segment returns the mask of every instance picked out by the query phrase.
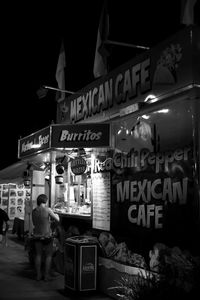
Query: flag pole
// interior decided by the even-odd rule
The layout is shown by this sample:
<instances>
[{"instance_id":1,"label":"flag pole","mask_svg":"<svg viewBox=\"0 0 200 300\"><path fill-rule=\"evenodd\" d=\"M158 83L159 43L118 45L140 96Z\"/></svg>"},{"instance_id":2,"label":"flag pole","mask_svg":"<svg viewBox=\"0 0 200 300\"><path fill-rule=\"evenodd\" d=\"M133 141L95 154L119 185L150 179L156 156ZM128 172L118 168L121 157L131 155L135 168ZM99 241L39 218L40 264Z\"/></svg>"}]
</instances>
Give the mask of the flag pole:
<instances>
[{"instance_id":1,"label":"flag pole","mask_svg":"<svg viewBox=\"0 0 200 300\"><path fill-rule=\"evenodd\" d=\"M128 43L114 41L110 40L106 40L105 43L108 44L121 46L135 48L146 50L148 50L151 48L149 47L143 46L130 44Z\"/></svg>"},{"instance_id":2,"label":"flag pole","mask_svg":"<svg viewBox=\"0 0 200 300\"><path fill-rule=\"evenodd\" d=\"M46 89L58 91L70 94L74 94L75 92L67 90L57 88L49 86L44 85L43 87Z\"/></svg>"}]
</instances>

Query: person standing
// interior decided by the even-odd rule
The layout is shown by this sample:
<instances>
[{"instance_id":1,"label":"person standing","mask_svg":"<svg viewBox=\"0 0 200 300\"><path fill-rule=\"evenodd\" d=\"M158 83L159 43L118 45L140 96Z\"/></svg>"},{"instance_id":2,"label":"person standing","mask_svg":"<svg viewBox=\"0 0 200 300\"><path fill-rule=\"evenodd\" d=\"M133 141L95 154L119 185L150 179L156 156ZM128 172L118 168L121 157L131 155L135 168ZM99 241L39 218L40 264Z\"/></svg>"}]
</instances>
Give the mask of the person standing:
<instances>
[{"instance_id":1,"label":"person standing","mask_svg":"<svg viewBox=\"0 0 200 300\"><path fill-rule=\"evenodd\" d=\"M32 211L33 231L33 235L36 255L35 253L35 257L36 279L38 281L42 279L42 269L41 271L42 263L42 256L44 251L45 256L44 269L44 280L47 281L49 280L49 277L51 266L53 251L53 240L51 226L51 221L52 219L59 222L59 216L53 212L51 208L46 206L48 198L45 194L40 194L37 198L37 207Z\"/></svg>"},{"instance_id":2,"label":"person standing","mask_svg":"<svg viewBox=\"0 0 200 300\"><path fill-rule=\"evenodd\" d=\"M4 210L0 208L0 242L4 241L3 240L3 236L5 236L5 245L6 243L6 234L9 228L9 219L8 214Z\"/></svg>"}]
</instances>

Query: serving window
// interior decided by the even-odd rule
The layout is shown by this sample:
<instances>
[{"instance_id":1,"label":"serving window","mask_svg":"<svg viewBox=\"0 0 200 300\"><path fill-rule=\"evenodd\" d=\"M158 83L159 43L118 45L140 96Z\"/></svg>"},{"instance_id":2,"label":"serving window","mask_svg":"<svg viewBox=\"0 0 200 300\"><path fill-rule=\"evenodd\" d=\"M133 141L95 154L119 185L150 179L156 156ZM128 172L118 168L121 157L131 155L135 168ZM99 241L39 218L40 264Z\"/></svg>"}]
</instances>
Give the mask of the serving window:
<instances>
[{"instance_id":1,"label":"serving window","mask_svg":"<svg viewBox=\"0 0 200 300\"><path fill-rule=\"evenodd\" d=\"M64 163L58 162L56 167L57 173L55 180L57 180L55 195L55 201L54 210L61 213L91 216L91 170L90 166L91 162L90 154L84 151L82 154L78 151L72 151L71 153L67 153ZM57 167L59 165L61 170L62 165L64 170L59 172L62 174L58 174L59 170Z\"/></svg>"}]
</instances>

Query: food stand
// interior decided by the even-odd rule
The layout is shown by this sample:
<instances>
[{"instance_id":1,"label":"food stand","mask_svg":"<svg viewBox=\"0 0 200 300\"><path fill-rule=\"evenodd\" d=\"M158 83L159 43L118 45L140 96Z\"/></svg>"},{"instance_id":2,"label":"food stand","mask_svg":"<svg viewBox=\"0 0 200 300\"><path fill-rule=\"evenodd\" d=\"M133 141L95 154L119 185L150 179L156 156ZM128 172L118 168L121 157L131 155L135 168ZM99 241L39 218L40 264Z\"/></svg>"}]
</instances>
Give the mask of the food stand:
<instances>
[{"instance_id":1,"label":"food stand","mask_svg":"<svg viewBox=\"0 0 200 300\"><path fill-rule=\"evenodd\" d=\"M97 218L92 220L92 227L112 234L118 242L124 241L128 249L140 254L144 257L149 268L150 252L156 243L161 243L172 248L176 246L180 249L189 251L198 257L200 252L198 240L200 228L199 165L199 141L200 133L199 129L200 67L200 28L189 26L155 47L121 66L82 89L78 94L74 94L57 104L57 123L83 124L90 122L109 122L111 126L111 147L107 153L97 153L93 161L94 169L92 181L95 187L92 204L96 206ZM109 188L102 196L98 189L103 181L109 182ZM110 213L105 216L103 207L104 198ZM124 264L130 265L130 260L120 257ZM110 244L111 253L116 246L113 240ZM110 269L108 262L107 271Z\"/></svg>"},{"instance_id":2,"label":"food stand","mask_svg":"<svg viewBox=\"0 0 200 300\"><path fill-rule=\"evenodd\" d=\"M57 118L58 123L68 123L80 125L86 122L109 122L111 126L111 149L104 154L98 153L93 162L94 166L94 173L96 177L103 176L107 179L110 175L111 184L110 193L106 196L111 198L111 210L110 229L118 234L136 235L140 244L157 234L163 239L163 232L168 241L177 242L177 237L181 240L181 232L191 238L190 231L199 228L200 215L199 204L199 159L198 155L199 139L199 86L200 76L198 67L200 59L199 50L199 27L188 27L152 49L121 66L104 77L87 86L77 95L75 94L58 103ZM98 202L98 191L93 200ZM145 232L144 241L141 238L141 232Z\"/></svg>"},{"instance_id":3,"label":"food stand","mask_svg":"<svg viewBox=\"0 0 200 300\"><path fill-rule=\"evenodd\" d=\"M200 132L199 128L200 98L200 28L189 26L155 47L114 70L107 75L95 81L76 93L57 104L57 124L46 127L47 134L37 133L37 139L28 137L19 141L19 158L29 155L30 159L36 160L40 157L45 162L43 155L49 155L46 161L50 169L50 204L63 218L66 231L71 223L81 229L80 235L91 229L96 232L105 255L98 264L104 269L99 275L101 289L106 283L101 281L108 277L111 282L105 286L115 285L111 275L105 276L113 267L113 261L119 262L118 271L138 273L138 268L160 271L151 260L155 244L167 245L170 249L176 246L179 250L186 249L194 255L199 255L200 211L199 180L199 148ZM104 130L106 137L109 131L109 142L94 145L99 141L99 133ZM65 174L56 174L56 165L66 163ZM70 126L79 131L70 135ZM59 176L60 183L55 186L55 176ZM99 130L93 135L91 134L96 124ZM34 145L39 141L39 147L36 152ZM83 137L87 140L86 144L80 142ZM82 220L87 221L87 226L82 226ZM90 144L86 137L93 139ZM55 142L54 137L60 138ZM87 160L86 166L83 160Z\"/></svg>"},{"instance_id":4,"label":"food stand","mask_svg":"<svg viewBox=\"0 0 200 300\"><path fill-rule=\"evenodd\" d=\"M92 157L97 149L106 149L110 147L110 125L106 123L102 124L95 123L95 124L70 125L62 124L53 124L30 135L19 140L19 158L28 160L29 164L35 164L41 169L37 184L32 181L32 208L36 207L36 201L38 193L46 193L49 197L49 206L53 208L55 212L60 215L62 223L66 230L71 225L77 225L82 230L87 230L91 228L92 216L94 213L93 209L91 177L92 172ZM44 181L49 183L44 186Z\"/></svg>"}]
</instances>

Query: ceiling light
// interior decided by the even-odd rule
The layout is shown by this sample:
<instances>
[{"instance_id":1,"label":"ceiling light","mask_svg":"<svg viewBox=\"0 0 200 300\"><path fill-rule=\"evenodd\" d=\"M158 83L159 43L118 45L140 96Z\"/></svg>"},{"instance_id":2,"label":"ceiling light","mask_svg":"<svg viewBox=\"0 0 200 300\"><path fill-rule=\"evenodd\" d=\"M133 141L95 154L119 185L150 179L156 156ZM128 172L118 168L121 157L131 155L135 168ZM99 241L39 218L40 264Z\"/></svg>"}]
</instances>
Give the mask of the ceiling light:
<instances>
[{"instance_id":1,"label":"ceiling light","mask_svg":"<svg viewBox=\"0 0 200 300\"><path fill-rule=\"evenodd\" d=\"M153 103L157 101L158 101L158 99L155 95L151 94L147 96L144 100L144 102L149 103Z\"/></svg>"}]
</instances>

